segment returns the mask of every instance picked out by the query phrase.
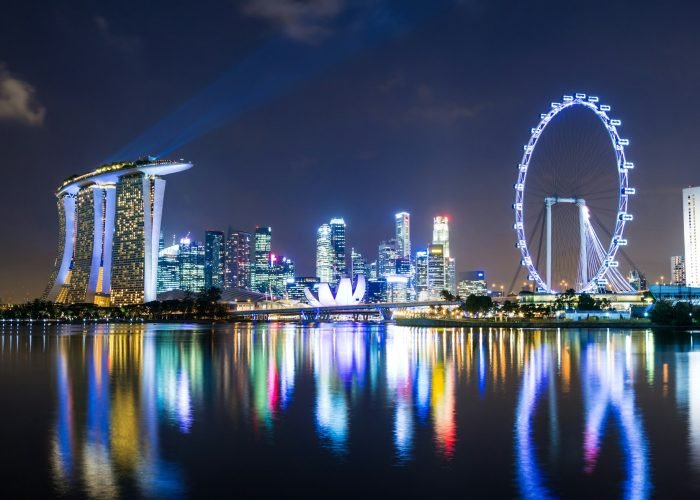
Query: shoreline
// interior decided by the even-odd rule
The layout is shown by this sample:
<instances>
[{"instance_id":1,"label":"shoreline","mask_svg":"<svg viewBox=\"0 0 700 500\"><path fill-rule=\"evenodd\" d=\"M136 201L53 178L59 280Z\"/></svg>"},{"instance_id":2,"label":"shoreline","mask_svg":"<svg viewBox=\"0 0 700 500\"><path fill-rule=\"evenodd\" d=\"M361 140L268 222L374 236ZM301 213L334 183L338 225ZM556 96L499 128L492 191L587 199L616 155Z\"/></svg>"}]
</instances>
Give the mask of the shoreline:
<instances>
[{"instance_id":1,"label":"shoreline","mask_svg":"<svg viewBox=\"0 0 700 500\"><path fill-rule=\"evenodd\" d=\"M404 318L400 318L388 321L359 321L359 323L376 324L393 324L399 326L412 327L485 328L523 328L530 329L575 328L592 329L609 328L632 329L694 329L698 325L658 325L644 319L632 320L584 320L580 321L568 320L530 320L502 321L471 319ZM0 323L0 327L16 325L84 325L110 324L127 325L150 324L199 324L278 323L317 324L334 322L303 322L297 319L293 320L255 321L229 318L205 319L168 319L127 321L129 320L100 320L82 321L49 319L45 320L33 320L23 319L5 320ZM354 323L358 321L349 321Z\"/></svg>"},{"instance_id":2,"label":"shoreline","mask_svg":"<svg viewBox=\"0 0 700 500\"><path fill-rule=\"evenodd\" d=\"M586 320L582 321L562 320L530 320L508 321L497 321L466 319L440 319L418 318L401 318L393 321L397 326L419 327L453 327L502 328L588 328L592 329L609 328L644 329L691 329L695 325L660 325L654 324L647 320Z\"/></svg>"}]
</instances>

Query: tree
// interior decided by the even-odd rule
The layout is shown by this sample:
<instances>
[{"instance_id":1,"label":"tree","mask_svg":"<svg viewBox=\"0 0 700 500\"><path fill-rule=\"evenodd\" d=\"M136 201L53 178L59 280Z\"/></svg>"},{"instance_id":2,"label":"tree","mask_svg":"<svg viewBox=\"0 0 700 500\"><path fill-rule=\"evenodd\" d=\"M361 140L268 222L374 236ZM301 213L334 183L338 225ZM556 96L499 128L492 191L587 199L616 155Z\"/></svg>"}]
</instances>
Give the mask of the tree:
<instances>
[{"instance_id":1,"label":"tree","mask_svg":"<svg viewBox=\"0 0 700 500\"><path fill-rule=\"evenodd\" d=\"M664 300L657 300L650 313L650 317L653 323L661 325L666 325L685 326L693 324L694 318L694 309L688 302L677 302L673 305L670 301Z\"/></svg>"},{"instance_id":2,"label":"tree","mask_svg":"<svg viewBox=\"0 0 700 500\"><path fill-rule=\"evenodd\" d=\"M590 311L599 310L600 306L599 302L595 300L592 296L586 293L581 293L578 298L578 304L577 308L582 311Z\"/></svg>"},{"instance_id":3,"label":"tree","mask_svg":"<svg viewBox=\"0 0 700 500\"><path fill-rule=\"evenodd\" d=\"M563 309L565 310L572 309L576 306L577 300L576 293L574 289L569 289L564 292L559 294L558 293L555 303L556 308L560 310Z\"/></svg>"},{"instance_id":4,"label":"tree","mask_svg":"<svg viewBox=\"0 0 700 500\"><path fill-rule=\"evenodd\" d=\"M483 313L487 312L493 308L493 302L490 296L478 296L471 293L466 299L463 305L463 309L468 313L473 314Z\"/></svg>"},{"instance_id":5,"label":"tree","mask_svg":"<svg viewBox=\"0 0 700 500\"><path fill-rule=\"evenodd\" d=\"M444 301L455 301L456 297L451 293L447 290L443 290L440 293L440 295Z\"/></svg>"},{"instance_id":6,"label":"tree","mask_svg":"<svg viewBox=\"0 0 700 500\"><path fill-rule=\"evenodd\" d=\"M513 313L516 314L519 312L520 308L519 304L516 302L506 301L502 304L501 309L501 311L505 314Z\"/></svg>"}]
</instances>

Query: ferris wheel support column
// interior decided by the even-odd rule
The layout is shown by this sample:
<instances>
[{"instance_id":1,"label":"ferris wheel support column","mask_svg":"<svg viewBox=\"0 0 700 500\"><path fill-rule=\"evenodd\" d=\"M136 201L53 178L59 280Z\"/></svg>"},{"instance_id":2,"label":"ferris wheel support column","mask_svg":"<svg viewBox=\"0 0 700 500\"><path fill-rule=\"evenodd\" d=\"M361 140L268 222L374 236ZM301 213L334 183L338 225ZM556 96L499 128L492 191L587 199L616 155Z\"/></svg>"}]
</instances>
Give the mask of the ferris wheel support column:
<instances>
[{"instance_id":1,"label":"ferris wheel support column","mask_svg":"<svg viewBox=\"0 0 700 500\"><path fill-rule=\"evenodd\" d=\"M551 282L552 278L552 218L551 220L552 212L552 205L556 202L556 198L545 198L546 216L546 282L547 294L552 292Z\"/></svg>"},{"instance_id":2,"label":"ferris wheel support column","mask_svg":"<svg viewBox=\"0 0 700 500\"><path fill-rule=\"evenodd\" d=\"M586 246L587 238L587 221L588 217L586 204L584 199L577 199L576 204L579 208L580 243L580 254L579 261L581 268L581 283L578 289L582 289L588 282L588 267Z\"/></svg>"}]
</instances>

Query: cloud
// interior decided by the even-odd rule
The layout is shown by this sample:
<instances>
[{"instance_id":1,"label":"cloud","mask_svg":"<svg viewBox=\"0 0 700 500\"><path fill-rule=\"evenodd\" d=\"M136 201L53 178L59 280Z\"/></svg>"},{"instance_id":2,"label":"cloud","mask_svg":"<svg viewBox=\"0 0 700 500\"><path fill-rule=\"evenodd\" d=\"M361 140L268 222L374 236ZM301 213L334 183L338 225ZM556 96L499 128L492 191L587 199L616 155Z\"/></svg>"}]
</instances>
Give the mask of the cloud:
<instances>
[{"instance_id":1,"label":"cloud","mask_svg":"<svg viewBox=\"0 0 700 500\"><path fill-rule=\"evenodd\" d=\"M418 85L417 92L418 102L408 109L406 113L406 117L409 121L418 122L428 122L449 125L462 120L477 117L482 108L477 105L469 106L461 103L447 102L437 102L433 94L432 89L426 85Z\"/></svg>"},{"instance_id":2,"label":"cloud","mask_svg":"<svg viewBox=\"0 0 700 500\"><path fill-rule=\"evenodd\" d=\"M15 121L31 126L41 126L44 121L46 110L35 98L35 90L30 84L13 76L6 68L4 64L0 63L0 120Z\"/></svg>"},{"instance_id":3,"label":"cloud","mask_svg":"<svg viewBox=\"0 0 700 500\"><path fill-rule=\"evenodd\" d=\"M141 39L137 36L133 35L115 34L111 28L110 24L107 19L101 16L94 16L94 22L97 29L104 41L110 46L125 54L132 54L141 48Z\"/></svg>"},{"instance_id":4,"label":"cloud","mask_svg":"<svg viewBox=\"0 0 700 500\"><path fill-rule=\"evenodd\" d=\"M332 30L327 25L342 12L345 6L345 0L248 0L243 7L244 14L270 21L281 29L284 34L293 39L305 42L313 42L330 34Z\"/></svg>"}]
</instances>

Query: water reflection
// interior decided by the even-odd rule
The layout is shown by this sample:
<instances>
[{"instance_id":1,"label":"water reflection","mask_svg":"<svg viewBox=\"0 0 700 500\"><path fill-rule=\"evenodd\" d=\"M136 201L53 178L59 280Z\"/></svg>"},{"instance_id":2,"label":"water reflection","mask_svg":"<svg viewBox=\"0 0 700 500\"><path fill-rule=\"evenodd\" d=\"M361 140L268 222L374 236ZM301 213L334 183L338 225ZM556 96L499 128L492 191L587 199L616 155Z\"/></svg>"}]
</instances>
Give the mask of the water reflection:
<instances>
[{"instance_id":1,"label":"water reflection","mask_svg":"<svg viewBox=\"0 0 700 500\"><path fill-rule=\"evenodd\" d=\"M576 494L556 479L560 473L593 490L604 465L618 456L619 481L599 487L601 491L618 491L624 498L646 498L652 493L654 440L649 437L648 420L638 394L640 385L654 397L667 398L674 383L678 407L687 411L689 461L695 478L700 477L700 353L690 346L671 357L651 332L569 331L530 331L499 329L416 329L348 324L313 327L272 324L267 325L189 326L96 326L79 332L70 327L19 335L11 331L0 335L0 352L3 362L25 354L48 357L52 363L55 400L50 459L54 492L104 498L135 495L170 497L193 493L195 472L183 449L215 448L222 439L239 447L231 451L255 457L255 449L277 450L281 442L340 463L351 463L355 457L375 456L377 461L405 467L418 461L463 470L463 461L486 460L487 445L503 470L516 470L511 493L540 498Z\"/></svg>"}]
</instances>

